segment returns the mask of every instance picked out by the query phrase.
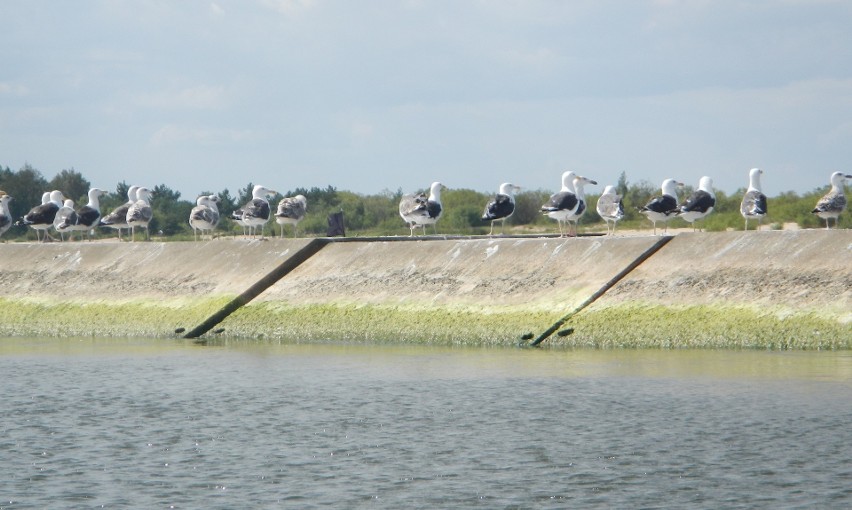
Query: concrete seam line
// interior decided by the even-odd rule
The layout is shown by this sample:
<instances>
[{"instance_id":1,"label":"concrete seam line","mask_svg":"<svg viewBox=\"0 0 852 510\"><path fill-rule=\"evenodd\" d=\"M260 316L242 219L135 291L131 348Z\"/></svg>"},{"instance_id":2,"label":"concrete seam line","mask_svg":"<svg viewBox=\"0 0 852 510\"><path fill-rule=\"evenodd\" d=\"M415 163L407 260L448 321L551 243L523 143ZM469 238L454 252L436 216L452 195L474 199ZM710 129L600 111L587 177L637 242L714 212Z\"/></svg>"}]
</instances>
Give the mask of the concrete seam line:
<instances>
[{"instance_id":1,"label":"concrete seam line","mask_svg":"<svg viewBox=\"0 0 852 510\"><path fill-rule=\"evenodd\" d=\"M527 345L533 347L537 346L542 342L549 337L565 324L568 320L601 297L610 289L642 263L656 253L671 240L674 236L664 236L653 245L640 255L582 303L573 310L561 318L549 328Z\"/></svg>"},{"instance_id":2,"label":"concrete seam line","mask_svg":"<svg viewBox=\"0 0 852 510\"><path fill-rule=\"evenodd\" d=\"M251 286L246 290L200 324L184 335L184 338L193 339L201 336L221 322L231 314L252 300L321 250L331 241L325 238L315 238Z\"/></svg>"}]
</instances>

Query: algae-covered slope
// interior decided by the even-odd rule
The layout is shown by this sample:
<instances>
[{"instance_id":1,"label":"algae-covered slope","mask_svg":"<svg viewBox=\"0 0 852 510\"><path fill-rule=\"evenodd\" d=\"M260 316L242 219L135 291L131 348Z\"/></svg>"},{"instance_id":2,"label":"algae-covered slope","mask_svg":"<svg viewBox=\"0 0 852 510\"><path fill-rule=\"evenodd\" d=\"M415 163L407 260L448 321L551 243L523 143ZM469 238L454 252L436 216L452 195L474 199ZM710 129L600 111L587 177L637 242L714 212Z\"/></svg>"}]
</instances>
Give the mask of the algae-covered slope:
<instances>
[{"instance_id":1,"label":"algae-covered slope","mask_svg":"<svg viewBox=\"0 0 852 510\"><path fill-rule=\"evenodd\" d=\"M539 330L584 300L656 242L657 238L641 237L609 239L592 237L568 239L481 239L398 242L352 242L331 244L222 323L226 335L283 338L294 340L341 339L359 341L369 341L507 344L515 343L523 334Z\"/></svg>"},{"instance_id":2,"label":"algae-covered slope","mask_svg":"<svg viewBox=\"0 0 852 510\"><path fill-rule=\"evenodd\" d=\"M626 346L826 348L852 349L852 231L802 231L736 232L681 234L615 286L600 299L570 320L575 334L556 342L571 345Z\"/></svg>"},{"instance_id":3,"label":"algae-covered slope","mask_svg":"<svg viewBox=\"0 0 852 510\"><path fill-rule=\"evenodd\" d=\"M208 242L158 243L79 242L75 243L24 243L0 245L0 335L79 335L160 336L173 335L176 328L194 326L263 276L306 243L302 240L265 242L221 239Z\"/></svg>"}]
</instances>

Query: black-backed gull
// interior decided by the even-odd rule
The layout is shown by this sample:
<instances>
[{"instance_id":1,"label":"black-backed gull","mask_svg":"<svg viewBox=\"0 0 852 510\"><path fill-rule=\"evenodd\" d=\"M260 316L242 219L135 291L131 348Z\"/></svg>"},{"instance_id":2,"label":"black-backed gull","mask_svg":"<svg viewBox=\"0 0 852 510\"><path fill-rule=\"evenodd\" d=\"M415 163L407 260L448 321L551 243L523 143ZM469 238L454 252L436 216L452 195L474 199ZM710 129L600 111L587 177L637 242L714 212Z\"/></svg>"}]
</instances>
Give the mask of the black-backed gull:
<instances>
[{"instance_id":1,"label":"black-backed gull","mask_svg":"<svg viewBox=\"0 0 852 510\"><path fill-rule=\"evenodd\" d=\"M48 237L47 229L53 226L53 222L57 212L62 205L65 198L61 191L55 190L48 194L48 199L45 203L43 194L42 199L43 203L33 208L21 219L21 223L29 226L36 230L37 240L43 240L39 238L39 231L44 231L44 240L46 241Z\"/></svg>"},{"instance_id":2,"label":"black-backed gull","mask_svg":"<svg viewBox=\"0 0 852 510\"><path fill-rule=\"evenodd\" d=\"M694 191L680 204L678 214L684 220L692 224L694 232L696 221L705 217L711 213L715 207L716 201L712 186L712 179L706 175L700 178L698 189Z\"/></svg>"},{"instance_id":3,"label":"black-backed gull","mask_svg":"<svg viewBox=\"0 0 852 510\"><path fill-rule=\"evenodd\" d=\"M561 181L562 185L560 191L550 196L548 202L542 205L540 209L543 214L557 221L560 234L560 237L566 235L568 217L577 211L580 203L575 191L574 184L574 179L577 175L572 171L566 171L562 174ZM566 223L566 229L563 229L563 223Z\"/></svg>"},{"instance_id":4,"label":"black-backed gull","mask_svg":"<svg viewBox=\"0 0 852 510\"><path fill-rule=\"evenodd\" d=\"M488 235L493 235L494 221L501 221L501 236L503 231L505 220L513 214L515 209L515 201L513 193L520 190L520 187L511 183L502 183L498 192L493 199L488 202L483 213L482 219L491 222L491 229Z\"/></svg>"},{"instance_id":5,"label":"black-backed gull","mask_svg":"<svg viewBox=\"0 0 852 510\"><path fill-rule=\"evenodd\" d=\"M683 187L683 183L677 181L673 179L665 179L661 186L662 195L651 198L647 204L638 211L645 215L653 224L655 236L656 234L656 223L660 221L664 222L665 228L664 233L667 232L667 224L670 219L676 216L678 210L677 187Z\"/></svg>"}]
</instances>

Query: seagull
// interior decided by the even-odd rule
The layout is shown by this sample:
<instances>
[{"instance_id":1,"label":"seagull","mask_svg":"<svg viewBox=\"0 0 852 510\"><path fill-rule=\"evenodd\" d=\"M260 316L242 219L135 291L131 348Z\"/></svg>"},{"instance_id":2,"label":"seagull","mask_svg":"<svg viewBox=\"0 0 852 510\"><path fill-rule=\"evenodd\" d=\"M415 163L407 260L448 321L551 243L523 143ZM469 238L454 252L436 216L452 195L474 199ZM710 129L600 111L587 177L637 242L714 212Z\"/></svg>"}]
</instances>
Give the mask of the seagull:
<instances>
[{"instance_id":1,"label":"seagull","mask_svg":"<svg viewBox=\"0 0 852 510\"><path fill-rule=\"evenodd\" d=\"M716 199L712 187L712 179L707 176L702 176L699 182L699 188L692 193L679 207L678 215L683 219L693 225L693 231L695 231L695 221L705 217L712 212L716 203Z\"/></svg>"},{"instance_id":2,"label":"seagull","mask_svg":"<svg viewBox=\"0 0 852 510\"><path fill-rule=\"evenodd\" d=\"M55 190L42 196L42 204L31 209L20 221L21 224L27 225L36 230L37 240L47 241L48 236L47 229L53 226L53 222L57 212L62 205L65 198L61 191ZM38 230L45 230L44 240L39 238Z\"/></svg>"},{"instance_id":3,"label":"seagull","mask_svg":"<svg viewBox=\"0 0 852 510\"><path fill-rule=\"evenodd\" d=\"M0 196L0 237L12 227L12 216L8 204L13 198L4 192Z\"/></svg>"},{"instance_id":4,"label":"seagull","mask_svg":"<svg viewBox=\"0 0 852 510\"><path fill-rule=\"evenodd\" d=\"M273 195L277 192L260 185L255 185L252 192L252 199L243 206L242 211L242 220L254 236L254 230L257 226L261 226L261 240L263 237L263 228L270 216L270 206L265 196Z\"/></svg>"},{"instance_id":5,"label":"seagull","mask_svg":"<svg viewBox=\"0 0 852 510\"><path fill-rule=\"evenodd\" d=\"M441 182L433 182L430 187L430 193L428 197L423 193L411 194L404 195L400 201L399 206L399 213L403 220L408 224L412 237L415 228L422 227L424 235L428 224L432 224L437 235L437 228L436 223L441 217L443 210L440 196L441 190L446 188Z\"/></svg>"},{"instance_id":6,"label":"seagull","mask_svg":"<svg viewBox=\"0 0 852 510\"><path fill-rule=\"evenodd\" d=\"M126 219L128 209L137 201L137 192L140 186L133 185L129 187L127 193L128 201L114 209L111 213L101 218L99 225L102 226L107 226L117 230L119 240L121 240L121 229L125 228L130 228Z\"/></svg>"},{"instance_id":7,"label":"seagull","mask_svg":"<svg viewBox=\"0 0 852 510\"><path fill-rule=\"evenodd\" d=\"M654 226L654 235L656 235L656 222L660 221L664 222L666 233L668 221L678 213L677 187L684 187L684 184L673 179L667 179L662 182L661 189L662 195L654 197L643 207L639 209L640 213L645 214Z\"/></svg>"},{"instance_id":8,"label":"seagull","mask_svg":"<svg viewBox=\"0 0 852 510\"><path fill-rule=\"evenodd\" d=\"M603 194L599 198L596 205L597 213L605 220L607 227L607 235L614 235L617 221L621 220L624 216L624 210L621 196L617 194L615 186L607 185L604 190ZM610 231L610 222L612 222L612 231Z\"/></svg>"},{"instance_id":9,"label":"seagull","mask_svg":"<svg viewBox=\"0 0 852 510\"><path fill-rule=\"evenodd\" d=\"M76 223L77 219L76 213L74 209L74 200L66 199L63 204L56 213L53 223L53 227L60 235L60 239L64 241L64 233L69 231L69 241L72 240L71 227Z\"/></svg>"},{"instance_id":10,"label":"seagull","mask_svg":"<svg viewBox=\"0 0 852 510\"><path fill-rule=\"evenodd\" d=\"M232 220L240 226L242 227L243 231L243 236L247 236L247 224L242 220L244 210L241 208L235 210L231 213L230 218Z\"/></svg>"},{"instance_id":11,"label":"seagull","mask_svg":"<svg viewBox=\"0 0 852 510\"><path fill-rule=\"evenodd\" d=\"M547 203L543 204L540 210L549 217L557 220L558 226L560 233L560 238L567 234L563 233L563 223L566 223L567 228L568 216L575 213L580 203L576 194L573 182L576 175L573 171L567 171L562 174L562 186L560 191L552 195Z\"/></svg>"},{"instance_id":12,"label":"seagull","mask_svg":"<svg viewBox=\"0 0 852 510\"><path fill-rule=\"evenodd\" d=\"M98 224L101 217L99 200L101 196L105 195L109 192L96 188L91 188L88 193L88 203L75 211L75 223L71 225L69 230L76 231L84 231L88 232L89 239L91 240L94 227Z\"/></svg>"},{"instance_id":13,"label":"seagull","mask_svg":"<svg viewBox=\"0 0 852 510\"><path fill-rule=\"evenodd\" d=\"M293 197L287 197L282 199L279 203L275 215L276 221L281 227L281 236L283 239L284 231L284 225L288 224L293 225L293 233L295 238L298 223L305 217L307 205L307 201L305 196L300 194Z\"/></svg>"},{"instance_id":14,"label":"seagull","mask_svg":"<svg viewBox=\"0 0 852 510\"><path fill-rule=\"evenodd\" d=\"M136 192L137 200L128 209L126 217L126 222L131 230L131 240L135 242L135 228L138 226L146 229L146 239L150 239L148 226L153 216L153 212L150 203L151 191L145 187L139 187Z\"/></svg>"},{"instance_id":15,"label":"seagull","mask_svg":"<svg viewBox=\"0 0 852 510\"><path fill-rule=\"evenodd\" d=\"M816 206L811 212L824 219L826 223L826 229L829 229L829 219L834 217L836 229L839 216L846 207L847 201L843 191L843 184L846 179L852 179L852 175L844 174L840 172L835 172L830 176L831 187L830 191L819 200Z\"/></svg>"},{"instance_id":16,"label":"seagull","mask_svg":"<svg viewBox=\"0 0 852 510\"><path fill-rule=\"evenodd\" d=\"M197 239L197 231L201 230L202 235L208 230L212 233L218 224L220 216L217 204L221 199L216 195L202 195L197 198L196 206L190 211L189 223L193 230L196 241Z\"/></svg>"},{"instance_id":17,"label":"seagull","mask_svg":"<svg viewBox=\"0 0 852 510\"><path fill-rule=\"evenodd\" d=\"M502 183L498 192L492 200L488 202L481 219L491 222L491 229L488 235L493 235L494 221L501 221L501 234L502 236L505 220L512 215L515 209L515 200L512 192L521 190L520 186L509 183Z\"/></svg>"},{"instance_id":18,"label":"seagull","mask_svg":"<svg viewBox=\"0 0 852 510\"><path fill-rule=\"evenodd\" d=\"M577 225L581 216L583 215L587 207L586 206L584 188L584 184L590 184L597 185L597 182L588 178L581 176L575 176L573 182L574 187L578 201L579 202L576 211L570 214L565 221L573 223L573 236L577 236Z\"/></svg>"},{"instance_id":19,"label":"seagull","mask_svg":"<svg viewBox=\"0 0 852 510\"><path fill-rule=\"evenodd\" d=\"M767 214L767 197L761 192L760 175L764 172L758 168L752 168L749 173L749 186L742 200L740 211L745 220L745 226L744 230L748 231L748 219L757 217L759 229L762 218Z\"/></svg>"}]
</instances>

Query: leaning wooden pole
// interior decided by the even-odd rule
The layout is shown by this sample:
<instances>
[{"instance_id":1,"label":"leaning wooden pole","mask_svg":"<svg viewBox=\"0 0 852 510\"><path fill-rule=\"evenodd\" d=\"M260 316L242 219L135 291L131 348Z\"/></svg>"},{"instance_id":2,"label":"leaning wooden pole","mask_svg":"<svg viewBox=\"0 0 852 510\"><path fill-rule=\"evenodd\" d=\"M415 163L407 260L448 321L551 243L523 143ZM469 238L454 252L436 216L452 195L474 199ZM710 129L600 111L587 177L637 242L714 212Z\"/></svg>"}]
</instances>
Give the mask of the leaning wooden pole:
<instances>
[{"instance_id":1,"label":"leaning wooden pole","mask_svg":"<svg viewBox=\"0 0 852 510\"><path fill-rule=\"evenodd\" d=\"M246 290L200 324L185 334L183 338L194 339L206 333L220 323L231 314L252 300L300 265L318 252L332 240L321 238L315 238Z\"/></svg>"},{"instance_id":2,"label":"leaning wooden pole","mask_svg":"<svg viewBox=\"0 0 852 510\"><path fill-rule=\"evenodd\" d=\"M660 238L657 242L644 252L621 271L608 281L598 290L576 308L561 318L554 324L531 342L527 345L533 347L537 346L561 328L569 319L594 302L642 263L653 255L669 242L674 236L665 236Z\"/></svg>"}]
</instances>

